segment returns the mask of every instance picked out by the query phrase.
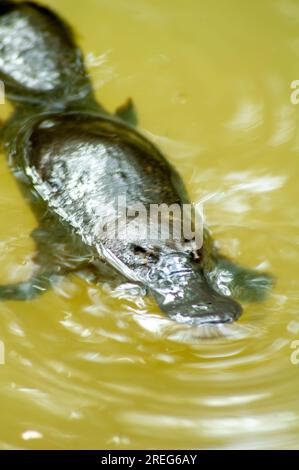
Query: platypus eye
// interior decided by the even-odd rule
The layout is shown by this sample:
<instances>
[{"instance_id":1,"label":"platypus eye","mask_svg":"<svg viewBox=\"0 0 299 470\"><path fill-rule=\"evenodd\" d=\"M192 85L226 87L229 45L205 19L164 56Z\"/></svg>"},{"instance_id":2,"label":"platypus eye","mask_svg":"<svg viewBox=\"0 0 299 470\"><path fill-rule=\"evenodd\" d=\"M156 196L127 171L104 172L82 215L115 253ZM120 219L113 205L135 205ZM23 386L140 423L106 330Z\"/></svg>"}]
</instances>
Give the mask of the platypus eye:
<instances>
[{"instance_id":1,"label":"platypus eye","mask_svg":"<svg viewBox=\"0 0 299 470\"><path fill-rule=\"evenodd\" d=\"M200 263L202 260L202 251L203 250L200 249L196 250L192 252L192 256L193 260L197 263Z\"/></svg>"},{"instance_id":2,"label":"platypus eye","mask_svg":"<svg viewBox=\"0 0 299 470\"><path fill-rule=\"evenodd\" d=\"M141 255L145 255L147 252L148 251L144 248L138 245L133 245L133 248L134 254Z\"/></svg>"},{"instance_id":3,"label":"platypus eye","mask_svg":"<svg viewBox=\"0 0 299 470\"><path fill-rule=\"evenodd\" d=\"M145 248L139 245L132 245L133 251L135 255L139 255L140 257L145 258L149 260L155 261L159 259L159 254L150 249L146 248Z\"/></svg>"}]
</instances>

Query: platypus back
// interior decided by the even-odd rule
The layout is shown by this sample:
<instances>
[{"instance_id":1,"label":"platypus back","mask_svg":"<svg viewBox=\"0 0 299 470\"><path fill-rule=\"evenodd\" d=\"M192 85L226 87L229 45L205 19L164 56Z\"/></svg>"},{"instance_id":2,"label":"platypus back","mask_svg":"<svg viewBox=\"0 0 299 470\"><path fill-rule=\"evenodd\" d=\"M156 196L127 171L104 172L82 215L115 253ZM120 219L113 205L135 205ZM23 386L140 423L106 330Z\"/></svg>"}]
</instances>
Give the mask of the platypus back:
<instances>
[{"instance_id":1,"label":"platypus back","mask_svg":"<svg viewBox=\"0 0 299 470\"><path fill-rule=\"evenodd\" d=\"M118 232L112 230L111 221L118 222L118 201L121 196L126 196L127 209L140 202L146 210L152 205L164 203L169 207L175 204L181 207L189 200L180 176L153 145L135 131L118 122L81 112L58 115L51 114L40 118L35 125L29 127L25 138L27 145L23 146L24 138L19 136L17 143L20 152L19 160L31 184L48 207L74 231L79 235L96 257L103 258L118 271L129 279L145 286L156 300L161 309L173 319L191 324L233 322L241 313L241 307L233 300L218 293L209 286L194 246L182 236L176 239L162 239L140 238L140 233L148 233L148 219L142 221L143 225L134 239L132 219L127 219ZM108 225L108 231L100 230Z\"/></svg>"}]
</instances>

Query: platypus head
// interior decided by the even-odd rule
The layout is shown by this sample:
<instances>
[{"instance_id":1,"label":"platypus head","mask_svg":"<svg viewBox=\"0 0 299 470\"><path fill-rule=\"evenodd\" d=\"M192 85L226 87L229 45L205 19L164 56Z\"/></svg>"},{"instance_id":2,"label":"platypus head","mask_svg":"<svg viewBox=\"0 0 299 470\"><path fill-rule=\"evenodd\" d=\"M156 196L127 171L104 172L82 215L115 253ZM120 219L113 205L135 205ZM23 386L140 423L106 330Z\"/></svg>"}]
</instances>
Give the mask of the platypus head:
<instances>
[{"instance_id":1,"label":"platypus head","mask_svg":"<svg viewBox=\"0 0 299 470\"><path fill-rule=\"evenodd\" d=\"M209 324L230 323L238 319L242 312L241 306L231 298L221 295L212 289L209 285L200 266L188 254L182 253L169 253L161 258L151 269L148 276L149 283L148 284L150 290L162 311L168 314L169 317L181 323L188 323L194 325Z\"/></svg>"}]
</instances>

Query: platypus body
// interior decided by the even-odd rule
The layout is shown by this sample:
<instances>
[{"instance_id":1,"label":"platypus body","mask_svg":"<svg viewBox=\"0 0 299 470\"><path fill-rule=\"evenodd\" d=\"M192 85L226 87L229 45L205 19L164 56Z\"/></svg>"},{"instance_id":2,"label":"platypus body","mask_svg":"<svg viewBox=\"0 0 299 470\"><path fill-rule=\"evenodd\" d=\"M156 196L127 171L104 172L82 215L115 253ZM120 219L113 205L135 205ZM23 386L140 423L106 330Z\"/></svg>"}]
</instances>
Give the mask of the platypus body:
<instances>
[{"instance_id":1,"label":"platypus body","mask_svg":"<svg viewBox=\"0 0 299 470\"><path fill-rule=\"evenodd\" d=\"M0 77L4 82L7 96L15 106L15 112L3 129L3 142L10 166L40 225L32 233L37 249L35 260L36 268L31 279L17 284L0 286L0 299L22 300L31 299L46 291L59 276L76 271L91 270L96 280L101 280L108 270L123 279L128 279L145 287L160 307L171 318L188 324L227 323L238 319L242 310L234 298L249 300L261 300L271 285L271 276L240 267L219 254L207 230L204 230L203 245L200 249L183 237L170 241L109 236L109 222L117 218L119 196L125 194L128 207L140 203L147 208L152 204L182 205L191 203L180 176L155 146L137 131L137 114L131 99L111 115L95 100L92 87L85 69L82 54L75 43L71 29L64 21L51 11L32 2L17 3L3 0L0 4ZM108 226L106 232L98 228Z\"/></svg>"}]
</instances>

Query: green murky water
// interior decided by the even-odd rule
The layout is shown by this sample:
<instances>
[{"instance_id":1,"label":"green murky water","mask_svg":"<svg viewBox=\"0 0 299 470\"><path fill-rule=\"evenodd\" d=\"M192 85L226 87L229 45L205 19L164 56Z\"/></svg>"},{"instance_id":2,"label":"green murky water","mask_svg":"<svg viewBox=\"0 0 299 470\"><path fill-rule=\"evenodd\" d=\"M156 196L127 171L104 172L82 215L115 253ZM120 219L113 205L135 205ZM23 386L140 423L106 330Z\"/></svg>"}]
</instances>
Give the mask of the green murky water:
<instances>
[{"instance_id":1,"label":"green murky water","mask_svg":"<svg viewBox=\"0 0 299 470\"><path fill-rule=\"evenodd\" d=\"M299 78L299 3L294 0L199 1L189 0L85 0L84 4L68 0L49 0L44 2L57 10L75 26L100 101L112 110L131 95L138 107L142 130L163 149L182 174L194 201L206 197L205 212L207 221L224 252L250 266L270 270L277 278L277 286L266 303L247 305L241 321L223 330L224 336L216 339L197 339L189 331L166 320L150 302L138 296L132 286L123 286L113 290L109 285L93 286L74 276L65 280L52 291L30 303L5 302L0 304L0 338L5 348L5 365L0 365L0 447L5 449L84 448L294 448L299 448L299 366L291 363L292 341L299 340L298 217L299 126L298 107L290 103L290 82ZM37 222L20 195L3 155L0 162L0 281L4 283L24 279L31 274L34 246L29 236ZM1 105L0 112L3 119L9 114L9 107Z\"/></svg>"}]
</instances>

